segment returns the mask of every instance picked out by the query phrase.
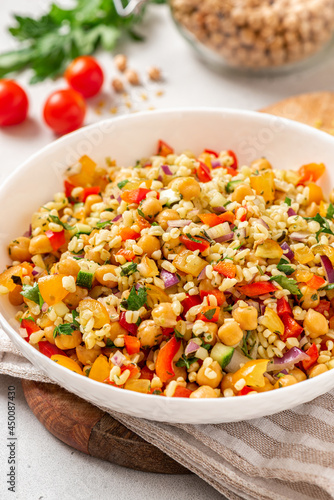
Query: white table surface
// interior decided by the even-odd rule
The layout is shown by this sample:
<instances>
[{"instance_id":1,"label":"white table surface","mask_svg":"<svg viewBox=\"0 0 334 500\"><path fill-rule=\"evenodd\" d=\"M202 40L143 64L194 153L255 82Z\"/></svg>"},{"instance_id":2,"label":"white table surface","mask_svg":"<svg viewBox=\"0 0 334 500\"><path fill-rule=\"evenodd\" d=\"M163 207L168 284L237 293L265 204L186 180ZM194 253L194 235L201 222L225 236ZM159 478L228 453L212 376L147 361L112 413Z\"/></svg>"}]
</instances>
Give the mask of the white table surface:
<instances>
[{"instance_id":1,"label":"white table surface","mask_svg":"<svg viewBox=\"0 0 334 500\"><path fill-rule=\"evenodd\" d=\"M0 376L0 499L37 500L79 499L86 500L94 498L125 500L129 499L192 500L206 499L215 500L223 497L196 476L168 476L143 473L126 469L85 455L70 448L49 434L30 411L24 398L19 380L5 376ZM110 89L111 78L116 75L110 55L105 53L98 56L107 74L104 95L92 100L86 122L90 123L111 116L109 109L116 106L123 113L147 109L152 106L158 108L180 106L206 106L257 109L294 94L322 90L334 90L334 58L330 57L304 71L272 78L260 78L215 73L207 68L198 60L176 30L171 20L167 7L153 6L148 13L142 32L148 34L144 43L124 42L121 49L128 56L131 67L138 70L144 82L144 88L131 89L132 109L125 108L124 98L113 95ZM29 156L54 139L52 132L46 128L41 119L43 102L52 90L64 87L63 80L44 82L34 86L27 85L29 75L24 74L17 79L27 88L31 103L29 121L19 126L0 130L0 183ZM9 384L16 386L17 470L16 493L8 492L6 482L8 450L6 446L7 430L7 392ZM46 0L14 0L0 2L0 51L16 47L6 30L11 18L11 13L36 14L45 9ZM145 71L152 64L162 68L165 79L164 83L159 85L146 84ZM164 90L164 95L158 98L155 92L160 89ZM101 115L95 112L102 99ZM148 101L142 98L143 91L148 97ZM3 207L0 214L4 215Z\"/></svg>"}]
</instances>

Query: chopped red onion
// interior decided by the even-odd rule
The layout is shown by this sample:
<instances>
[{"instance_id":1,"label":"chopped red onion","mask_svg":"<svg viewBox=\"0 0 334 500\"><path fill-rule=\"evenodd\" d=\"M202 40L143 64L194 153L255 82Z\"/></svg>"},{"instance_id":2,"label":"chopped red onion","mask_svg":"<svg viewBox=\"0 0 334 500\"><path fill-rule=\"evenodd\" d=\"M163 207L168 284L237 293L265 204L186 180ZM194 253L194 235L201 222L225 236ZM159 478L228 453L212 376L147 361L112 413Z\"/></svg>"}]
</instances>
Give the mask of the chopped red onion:
<instances>
[{"instance_id":1,"label":"chopped red onion","mask_svg":"<svg viewBox=\"0 0 334 500\"><path fill-rule=\"evenodd\" d=\"M246 302L248 305L256 308L259 313L260 310L260 304L257 302L253 300L247 300Z\"/></svg>"},{"instance_id":2,"label":"chopped red onion","mask_svg":"<svg viewBox=\"0 0 334 500\"><path fill-rule=\"evenodd\" d=\"M284 257L286 257L291 261L294 257L294 253L290 247L286 242L283 242L281 245L282 250L283 248L283 253Z\"/></svg>"},{"instance_id":3,"label":"chopped red onion","mask_svg":"<svg viewBox=\"0 0 334 500\"><path fill-rule=\"evenodd\" d=\"M215 241L218 243L226 242L227 241L231 241L234 237L234 233L232 232L229 233L224 235L217 238L214 238L214 242Z\"/></svg>"},{"instance_id":4,"label":"chopped red onion","mask_svg":"<svg viewBox=\"0 0 334 500\"><path fill-rule=\"evenodd\" d=\"M44 313L46 313L49 307L47 303L45 301L42 306L41 311Z\"/></svg>"},{"instance_id":5,"label":"chopped red onion","mask_svg":"<svg viewBox=\"0 0 334 500\"><path fill-rule=\"evenodd\" d=\"M168 165L161 165L161 168L166 175L172 176L173 174L173 173Z\"/></svg>"},{"instance_id":6,"label":"chopped red onion","mask_svg":"<svg viewBox=\"0 0 334 500\"><path fill-rule=\"evenodd\" d=\"M193 341L191 339L187 346L185 350L185 355L188 356L190 354L194 353L198 350L200 346L196 343Z\"/></svg>"},{"instance_id":7,"label":"chopped red onion","mask_svg":"<svg viewBox=\"0 0 334 500\"><path fill-rule=\"evenodd\" d=\"M295 216L298 214L290 207L287 212L289 217L294 216Z\"/></svg>"},{"instance_id":8,"label":"chopped red onion","mask_svg":"<svg viewBox=\"0 0 334 500\"><path fill-rule=\"evenodd\" d=\"M299 343L299 347L301 348L306 344L308 343L308 340L306 336L305 336L303 337L302 337Z\"/></svg>"},{"instance_id":9,"label":"chopped red onion","mask_svg":"<svg viewBox=\"0 0 334 500\"><path fill-rule=\"evenodd\" d=\"M126 358L120 351L116 351L110 360L114 365L121 367L126 359Z\"/></svg>"},{"instance_id":10,"label":"chopped red onion","mask_svg":"<svg viewBox=\"0 0 334 500\"><path fill-rule=\"evenodd\" d=\"M221 162L218 160L211 160L211 165L213 169L221 167Z\"/></svg>"},{"instance_id":11,"label":"chopped red onion","mask_svg":"<svg viewBox=\"0 0 334 500\"><path fill-rule=\"evenodd\" d=\"M117 215L111 222L115 223L115 222L119 221L122 217L121 213L120 215Z\"/></svg>"},{"instance_id":12,"label":"chopped red onion","mask_svg":"<svg viewBox=\"0 0 334 500\"><path fill-rule=\"evenodd\" d=\"M200 281L206 278L206 270L207 266L205 266L203 270L200 273L197 278Z\"/></svg>"},{"instance_id":13,"label":"chopped red onion","mask_svg":"<svg viewBox=\"0 0 334 500\"><path fill-rule=\"evenodd\" d=\"M302 241L306 239L311 235L309 232L305 231L291 232L290 237L291 239L297 241Z\"/></svg>"},{"instance_id":14,"label":"chopped red onion","mask_svg":"<svg viewBox=\"0 0 334 500\"><path fill-rule=\"evenodd\" d=\"M114 294L117 298L121 298L122 296L122 292L118 291L120 292L118 292Z\"/></svg>"},{"instance_id":15,"label":"chopped red onion","mask_svg":"<svg viewBox=\"0 0 334 500\"><path fill-rule=\"evenodd\" d=\"M235 288L231 288L226 291L226 292L231 294L232 295L237 298L240 298L242 294L237 290Z\"/></svg>"},{"instance_id":16,"label":"chopped red onion","mask_svg":"<svg viewBox=\"0 0 334 500\"><path fill-rule=\"evenodd\" d=\"M110 199L115 199L115 197L112 193L110 196Z\"/></svg>"},{"instance_id":17,"label":"chopped red onion","mask_svg":"<svg viewBox=\"0 0 334 500\"><path fill-rule=\"evenodd\" d=\"M221 214L226 212L226 211L225 207L221 206L217 206L219 207L213 207L213 211L216 213L217 213Z\"/></svg>"},{"instance_id":18,"label":"chopped red onion","mask_svg":"<svg viewBox=\"0 0 334 500\"><path fill-rule=\"evenodd\" d=\"M40 275L43 271L44 273L44 269L40 268L42 267L35 266L32 271L32 275L35 276L37 276Z\"/></svg>"},{"instance_id":19,"label":"chopped red onion","mask_svg":"<svg viewBox=\"0 0 334 500\"><path fill-rule=\"evenodd\" d=\"M23 338L29 337L28 336L28 334L26 329L25 328L21 328L20 326L19 331L19 335Z\"/></svg>"},{"instance_id":20,"label":"chopped red onion","mask_svg":"<svg viewBox=\"0 0 334 500\"><path fill-rule=\"evenodd\" d=\"M122 200L120 194L117 198L118 203L120 204Z\"/></svg>"},{"instance_id":21,"label":"chopped red onion","mask_svg":"<svg viewBox=\"0 0 334 500\"><path fill-rule=\"evenodd\" d=\"M163 180L162 176L160 174L157 179L158 181L162 182Z\"/></svg>"},{"instance_id":22,"label":"chopped red onion","mask_svg":"<svg viewBox=\"0 0 334 500\"><path fill-rule=\"evenodd\" d=\"M260 306L260 311L261 315L264 315L266 306L265 304L261 303Z\"/></svg>"},{"instance_id":23,"label":"chopped red onion","mask_svg":"<svg viewBox=\"0 0 334 500\"><path fill-rule=\"evenodd\" d=\"M183 220L179 219L181 220L173 220L167 221L168 226L172 228L175 228L184 227L192 223L192 221L191 220L181 219Z\"/></svg>"},{"instance_id":24,"label":"chopped red onion","mask_svg":"<svg viewBox=\"0 0 334 500\"><path fill-rule=\"evenodd\" d=\"M310 359L310 356L297 347L293 347L288 351L284 354L282 358L275 357L268 365L267 371L271 371L280 370L280 371L286 368L290 368L301 361L308 360Z\"/></svg>"},{"instance_id":25,"label":"chopped red onion","mask_svg":"<svg viewBox=\"0 0 334 500\"><path fill-rule=\"evenodd\" d=\"M258 222L263 225L266 229L269 229L269 227L267 223L261 218L257 220L259 221Z\"/></svg>"},{"instance_id":26,"label":"chopped red onion","mask_svg":"<svg viewBox=\"0 0 334 500\"><path fill-rule=\"evenodd\" d=\"M190 217L198 215L199 211L199 209L193 209L195 210L190 210L192 211L188 212L188 216L192 216Z\"/></svg>"},{"instance_id":27,"label":"chopped red onion","mask_svg":"<svg viewBox=\"0 0 334 500\"><path fill-rule=\"evenodd\" d=\"M334 283L334 271L333 266L329 258L325 255L321 255L320 257L322 266L325 272L326 277L328 282L330 283Z\"/></svg>"},{"instance_id":28,"label":"chopped red onion","mask_svg":"<svg viewBox=\"0 0 334 500\"><path fill-rule=\"evenodd\" d=\"M165 288L168 288L175 285L180 281L176 274L170 272L164 269L162 269L160 273L160 277L163 281L165 285Z\"/></svg>"}]
</instances>

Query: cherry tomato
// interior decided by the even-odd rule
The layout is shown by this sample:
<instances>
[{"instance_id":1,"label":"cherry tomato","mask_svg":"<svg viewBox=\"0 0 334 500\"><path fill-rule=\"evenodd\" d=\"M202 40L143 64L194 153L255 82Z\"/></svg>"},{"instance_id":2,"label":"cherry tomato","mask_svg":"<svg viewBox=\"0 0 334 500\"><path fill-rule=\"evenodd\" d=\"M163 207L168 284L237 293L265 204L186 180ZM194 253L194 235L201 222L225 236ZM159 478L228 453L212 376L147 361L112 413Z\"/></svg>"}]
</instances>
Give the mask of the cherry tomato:
<instances>
[{"instance_id":1,"label":"cherry tomato","mask_svg":"<svg viewBox=\"0 0 334 500\"><path fill-rule=\"evenodd\" d=\"M0 126L9 126L21 123L26 119L29 105L27 96L25 92L14 80L2 79L0 82Z\"/></svg>"},{"instance_id":2,"label":"cherry tomato","mask_svg":"<svg viewBox=\"0 0 334 500\"><path fill-rule=\"evenodd\" d=\"M86 105L84 100L79 93L71 89L54 91L48 98L44 106L44 119L48 126L57 134L66 134L80 127L83 123L86 111Z\"/></svg>"},{"instance_id":3,"label":"cherry tomato","mask_svg":"<svg viewBox=\"0 0 334 500\"><path fill-rule=\"evenodd\" d=\"M101 89L104 79L104 75L102 69L98 63L93 57L87 56L82 56L73 60L67 68L64 75L70 87L80 93L83 97L87 98L95 96Z\"/></svg>"}]
</instances>

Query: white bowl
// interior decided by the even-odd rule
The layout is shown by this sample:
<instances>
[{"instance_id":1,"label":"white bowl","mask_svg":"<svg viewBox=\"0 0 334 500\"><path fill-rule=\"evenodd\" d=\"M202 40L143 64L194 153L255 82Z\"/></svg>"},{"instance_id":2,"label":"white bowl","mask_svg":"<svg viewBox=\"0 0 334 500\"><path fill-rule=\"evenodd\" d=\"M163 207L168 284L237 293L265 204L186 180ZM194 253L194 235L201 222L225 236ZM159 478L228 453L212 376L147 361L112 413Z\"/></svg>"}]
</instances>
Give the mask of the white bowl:
<instances>
[{"instance_id":1,"label":"white bowl","mask_svg":"<svg viewBox=\"0 0 334 500\"><path fill-rule=\"evenodd\" d=\"M260 113L234 110L197 108L157 111L106 120L63 137L43 149L29 159L9 177L0 190L1 222L0 230L2 241L0 252L0 270L4 269L9 260L7 253L7 242L27 230L32 213L51 198L55 192L62 190L62 174L66 167L77 160L84 153L103 164L107 156L117 159L118 164L126 166L133 164L138 158L148 156L155 151L157 140L161 138L174 147L177 152L188 148L198 154L205 148L220 150L231 149L236 151L241 164L246 164L261 156L266 156L275 168L297 168L306 163L323 161L327 166L327 174L322 181L324 189L328 193L330 185L334 185L334 138L315 129L287 120ZM282 389L245 397L194 400L181 398L171 398L142 394L116 388L89 379L64 368L40 353L20 337L12 319L16 309L9 304L7 297L0 297L0 323L17 348L37 367L63 387L92 403L137 417L168 422L197 424L230 422L255 418L288 409L313 399L334 387L334 370L304 382Z\"/></svg>"}]
</instances>

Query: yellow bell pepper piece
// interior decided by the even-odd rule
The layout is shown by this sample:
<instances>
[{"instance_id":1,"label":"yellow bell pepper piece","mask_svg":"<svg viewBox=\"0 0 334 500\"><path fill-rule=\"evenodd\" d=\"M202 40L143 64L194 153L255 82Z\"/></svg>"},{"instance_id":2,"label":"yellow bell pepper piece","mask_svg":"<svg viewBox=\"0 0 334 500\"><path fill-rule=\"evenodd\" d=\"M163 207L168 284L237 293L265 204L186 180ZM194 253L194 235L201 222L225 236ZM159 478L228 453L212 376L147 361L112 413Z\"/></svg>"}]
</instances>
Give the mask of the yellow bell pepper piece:
<instances>
[{"instance_id":1,"label":"yellow bell pepper piece","mask_svg":"<svg viewBox=\"0 0 334 500\"><path fill-rule=\"evenodd\" d=\"M322 188L314 183L312 183L312 182L308 184L309 192L309 203L315 202L313 203L319 204L322 200L323 202L323 193Z\"/></svg>"},{"instance_id":2,"label":"yellow bell pepper piece","mask_svg":"<svg viewBox=\"0 0 334 500\"><path fill-rule=\"evenodd\" d=\"M295 259L301 264L306 264L310 262L314 259L314 255L310 249L306 246L304 246L304 247L295 251Z\"/></svg>"},{"instance_id":3,"label":"yellow bell pepper piece","mask_svg":"<svg viewBox=\"0 0 334 500\"><path fill-rule=\"evenodd\" d=\"M150 389L150 381L145 379L128 379L124 387L125 389L130 390L136 392L144 393L148 393Z\"/></svg>"},{"instance_id":4,"label":"yellow bell pepper piece","mask_svg":"<svg viewBox=\"0 0 334 500\"><path fill-rule=\"evenodd\" d=\"M62 278L67 276L64 274L60 274L56 275L50 275L42 277L38 280L38 284L41 295L44 301L50 306L54 305L58 303L64 299L69 293L63 286L62 282Z\"/></svg>"},{"instance_id":5,"label":"yellow bell pepper piece","mask_svg":"<svg viewBox=\"0 0 334 500\"><path fill-rule=\"evenodd\" d=\"M251 187L255 190L257 194L262 196L266 202L273 201L275 196L274 173L269 170L261 173L261 175L254 175L250 176L250 181Z\"/></svg>"},{"instance_id":6,"label":"yellow bell pepper piece","mask_svg":"<svg viewBox=\"0 0 334 500\"><path fill-rule=\"evenodd\" d=\"M243 367L233 374L232 379L232 384L235 385L239 380L244 379L247 386L254 387L260 387L260 388L265 386L265 379L264 374L267 370L267 366L270 360L267 359L249 360Z\"/></svg>"},{"instance_id":7,"label":"yellow bell pepper piece","mask_svg":"<svg viewBox=\"0 0 334 500\"><path fill-rule=\"evenodd\" d=\"M97 381L102 382L108 377L109 377L110 372L110 368L109 363L106 357L102 355L100 355L94 362L89 373L89 378L90 378Z\"/></svg>"},{"instance_id":8,"label":"yellow bell pepper piece","mask_svg":"<svg viewBox=\"0 0 334 500\"><path fill-rule=\"evenodd\" d=\"M82 369L80 367L77 362L70 358L66 356L58 354L56 354L51 356L51 360L52 360L56 362L60 365L72 371L81 375L83 375Z\"/></svg>"},{"instance_id":9,"label":"yellow bell pepper piece","mask_svg":"<svg viewBox=\"0 0 334 500\"><path fill-rule=\"evenodd\" d=\"M86 187L93 184L95 173L96 163L92 160L86 155L84 155L78 160L81 165L81 169L79 173L71 176L68 178L70 182L76 186Z\"/></svg>"}]
</instances>

